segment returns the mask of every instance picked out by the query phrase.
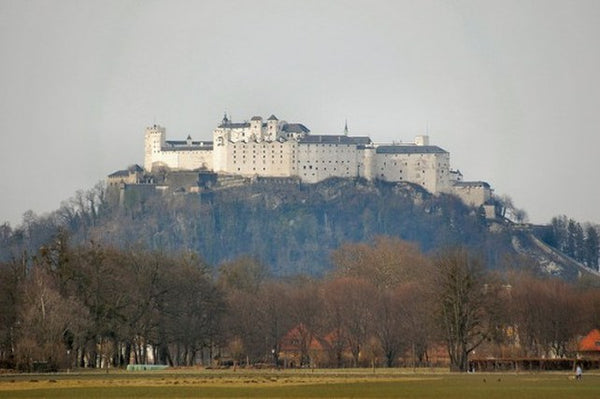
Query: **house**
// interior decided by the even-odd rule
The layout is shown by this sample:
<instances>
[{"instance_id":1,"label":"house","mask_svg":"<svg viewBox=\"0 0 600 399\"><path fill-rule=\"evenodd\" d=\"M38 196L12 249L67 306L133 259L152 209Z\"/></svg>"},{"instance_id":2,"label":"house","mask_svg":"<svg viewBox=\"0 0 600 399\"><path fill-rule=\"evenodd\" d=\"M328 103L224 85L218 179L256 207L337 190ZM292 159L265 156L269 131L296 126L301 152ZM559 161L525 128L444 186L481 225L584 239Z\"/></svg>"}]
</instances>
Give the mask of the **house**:
<instances>
[{"instance_id":1,"label":"house","mask_svg":"<svg viewBox=\"0 0 600 399\"><path fill-rule=\"evenodd\" d=\"M135 164L130 166L126 169L117 171L113 173L108 176L107 183L109 187L113 186L118 187L123 184L137 184L141 182L144 174L144 171L139 165Z\"/></svg>"},{"instance_id":2,"label":"house","mask_svg":"<svg viewBox=\"0 0 600 399\"><path fill-rule=\"evenodd\" d=\"M600 329L594 329L581 339L578 346L578 357L582 358L591 359L595 359L600 360Z\"/></svg>"}]
</instances>

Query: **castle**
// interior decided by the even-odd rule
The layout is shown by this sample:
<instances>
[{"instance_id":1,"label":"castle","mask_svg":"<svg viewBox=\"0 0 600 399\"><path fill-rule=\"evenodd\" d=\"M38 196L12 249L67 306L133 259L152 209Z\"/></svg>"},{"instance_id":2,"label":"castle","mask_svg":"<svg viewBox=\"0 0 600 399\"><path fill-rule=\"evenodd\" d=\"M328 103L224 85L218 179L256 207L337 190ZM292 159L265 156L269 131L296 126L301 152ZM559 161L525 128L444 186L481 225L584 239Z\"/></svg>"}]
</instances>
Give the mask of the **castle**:
<instances>
[{"instance_id":1,"label":"castle","mask_svg":"<svg viewBox=\"0 0 600 399\"><path fill-rule=\"evenodd\" d=\"M482 182L463 182L461 172L450 169L450 154L439 146L430 145L428 136L419 134L412 143L377 144L366 136L349 136L347 125L342 135L313 135L306 126L300 123L288 123L272 115L265 120L258 115L247 121L239 123L233 121L225 114L220 125L213 132L212 141L194 141L189 135L186 140L175 141L166 139L166 129L156 124L146 129L145 142L144 170L149 173L162 168L173 171L205 170L221 175L231 175L246 177L265 177L296 178L307 183L315 183L331 177L377 179L389 182L407 182L419 185L433 194L448 193L458 195L467 205L480 206L489 202L492 194L489 184ZM131 183L131 178L127 179L128 171L120 171L108 177L114 182Z\"/></svg>"}]
</instances>

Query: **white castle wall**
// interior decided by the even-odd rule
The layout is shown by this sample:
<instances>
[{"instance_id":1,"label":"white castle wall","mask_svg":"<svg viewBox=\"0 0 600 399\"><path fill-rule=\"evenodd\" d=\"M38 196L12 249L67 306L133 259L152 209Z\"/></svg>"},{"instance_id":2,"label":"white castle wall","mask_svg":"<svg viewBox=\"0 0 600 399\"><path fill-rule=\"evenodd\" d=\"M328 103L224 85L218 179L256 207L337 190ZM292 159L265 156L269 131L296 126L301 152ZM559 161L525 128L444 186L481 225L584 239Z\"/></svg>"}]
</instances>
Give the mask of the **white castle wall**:
<instances>
[{"instance_id":1,"label":"white castle wall","mask_svg":"<svg viewBox=\"0 0 600 399\"><path fill-rule=\"evenodd\" d=\"M458 182L452 188L452 192L462 200L466 204L472 206L479 206L486 203L491 199L492 193L491 189L488 183L482 182Z\"/></svg>"},{"instance_id":2,"label":"white castle wall","mask_svg":"<svg viewBox=\"0 0 600 399\"><path fill-rule=\"evenodd\" d=\"M375 155L374 176L379 179L391 182L399 182L404 181L419 184L432 193L442 192L449 188L449 154L445 152L443 153L380 153Z\"/></svg>"},{"instance_id":3,"label":"white castle wall","mask_svg":"<svg viewBox=\"0 0 600 399\"><path fill-rule=\"evenodd\" d=\"M298 145L298 176L304 181L311 183L318 182L330 177L358 177L358 155L357 145L347 144L302 143Z\"/></svg>"},{"instance_id":4,"label":"white castle wall","mask_svg":"<svg viewBox=\"0 0 600 399\"><path fill-rule=\"evenodd\" d=\"M221 170L227 173L249 176L259 175L263 176L284 177L295 175L296 171L295 158L296 160L295 150L297 143L289 141L264 141L260 142L252 141L247 142L243 141L238 141L233 143L231 142L223 148L223 157L221 161L223 165Z\"/></svg>"},{"instance_id":5,"label":"white castle wall","mask_svg":"<svg viewBox=\"0 0 600 399\"><path fill-rule=\"evenodd\" d=\"M429 145L429 136L417 136L414 143L407 144L383 145L373 144L368 137L329 136L310 135L304 125L294 124L293 128L288 128L286 122L271 116L266 122L260 117L253 117L250 122L232 123L226 116L221 125L213 130L213 143L191 142L190 138L185 142L166 141L165 128L155 125L146 129L144 169L148 171L157 166L164 166L177 170L207 169L219 173L245 176L298 177L307 183L315 183L331 177L351 178L360 176L369 180L378 179L391 182L408 182L419 184L431 193L449 192L458 195L465 203L477 206L491 199L491 191L487 183L475 184L454 181L451 177L449 153L438 147Z\"/></svg>"}]
</instances>

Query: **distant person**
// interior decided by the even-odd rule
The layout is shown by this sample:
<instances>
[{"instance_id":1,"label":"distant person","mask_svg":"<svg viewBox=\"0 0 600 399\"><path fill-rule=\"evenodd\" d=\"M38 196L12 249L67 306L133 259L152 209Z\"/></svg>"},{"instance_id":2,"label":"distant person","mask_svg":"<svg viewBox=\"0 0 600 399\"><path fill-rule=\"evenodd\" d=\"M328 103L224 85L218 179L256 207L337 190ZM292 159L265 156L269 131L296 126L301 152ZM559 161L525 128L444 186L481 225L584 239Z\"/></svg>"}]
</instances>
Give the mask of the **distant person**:
<instances>
[{"instance_id":1,"label":"distant person","mask_svg":"<svg viewBox=\"0 0 600 399\"><path fill-rule=\"evenodd\" d=\"M581 365L578 364L576 368L576 370L575 374L576 380L581 380L582 378L582 369Z\"/></svg>"}]
</instances>

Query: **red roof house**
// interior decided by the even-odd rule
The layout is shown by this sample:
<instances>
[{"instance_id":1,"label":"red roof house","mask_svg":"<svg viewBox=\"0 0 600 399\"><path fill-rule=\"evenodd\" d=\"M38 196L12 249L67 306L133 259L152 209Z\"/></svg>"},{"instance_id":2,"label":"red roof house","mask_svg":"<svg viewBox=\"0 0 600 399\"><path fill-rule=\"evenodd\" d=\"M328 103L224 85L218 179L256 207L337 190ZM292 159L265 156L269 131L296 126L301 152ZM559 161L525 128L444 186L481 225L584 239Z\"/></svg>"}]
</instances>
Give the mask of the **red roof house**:
<instances>
[{"instance_id":1,"label":"red roof house","mask_svg":"<svg viewBox=\"0 0 600 399\"><path fill-rule=\"evenodd\" d=\"M594 329L581 339L578 346L578 353L581 357L592 358L600 358L600 329Z\"/></svg>"}]
</instances>

